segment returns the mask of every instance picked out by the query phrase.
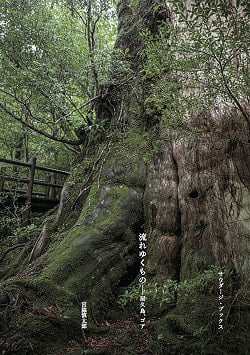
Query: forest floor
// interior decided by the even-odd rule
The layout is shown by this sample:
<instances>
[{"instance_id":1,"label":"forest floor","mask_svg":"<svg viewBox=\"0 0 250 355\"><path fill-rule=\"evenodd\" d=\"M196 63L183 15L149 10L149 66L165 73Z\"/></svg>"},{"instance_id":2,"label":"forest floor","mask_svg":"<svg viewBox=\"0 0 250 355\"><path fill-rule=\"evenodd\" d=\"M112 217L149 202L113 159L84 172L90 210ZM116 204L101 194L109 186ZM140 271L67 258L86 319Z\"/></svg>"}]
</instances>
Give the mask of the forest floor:
<instances>
[{"instance_id":1,"label":"forest floor","mask_svg":"<svg viewBox=\"0 0 250 355\"><path fill-rule=\"evenodd\" d=\"M155 354L149 348L150 344L154 341L155 336L151 329L145 328L140 330L140 325L137 317L126 319L105 321L99 325L101 330L99 334L91 335L86 337L81 344L73 341L69 343L69 347L62 349L61 354L67 353L71 353L78 347L89 351L85 353L111 354L117 355L124 354L141 354L145 355L150 354Z\"/></svg>"},{"instance_id":2,"label":"forest floor","mask_svg":"<svg viewBox=\"0 0 250 355\"><path fill-rule=\"evenodd\" d=\"M190 337L185 335L180 331L175 335L182 344L181 349L173 343L169 343L162 335L157 332L153 323L146 323L145 329L141 329L139 316L135 314L130 314L130 316L126 315L118 320L113 318L109 320L106 320L99 324L95 333L88 335L88 331L84 336L85 339L81 342L72 341L68 343L68 347L63 348L58 355L68 354L75 355L91 354L116 355L134 355L138 354L143 355L163 355L200 354L199 352L191 351L193 341Z\"/></svg>"}]
</instances>

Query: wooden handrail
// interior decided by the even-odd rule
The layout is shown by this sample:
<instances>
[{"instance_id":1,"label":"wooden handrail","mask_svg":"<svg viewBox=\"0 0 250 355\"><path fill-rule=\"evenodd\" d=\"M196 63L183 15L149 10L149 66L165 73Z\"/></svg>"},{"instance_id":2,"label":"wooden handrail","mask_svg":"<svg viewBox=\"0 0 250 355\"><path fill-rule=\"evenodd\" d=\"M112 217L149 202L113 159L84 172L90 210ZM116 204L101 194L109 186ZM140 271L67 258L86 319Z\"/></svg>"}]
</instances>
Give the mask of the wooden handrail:
<instances>
[{"instance_id":1,"label":"wooden handrail","mask_svg":"<svg viewBox=\"0 0 250 355\"><path fill-rule=\"evenodd\" d=\"M6 192L11 192L19 194L23 194L24 195L26 194L26 190L16 189L7 189L5 188L1 191ZM38 192L34 191L33 190L32 195L34 195L46 197L46 193L42 192Z\"/></svg>"},{"instance_id":2,"label":"wooden handrail","mask_svg":"<svg viewBox=\"0 0 250 355\"><path fill-rule=\"evenodd\" d=\"M22 167L29 168L29 172L27 177L11 176L6 175L6 167L0 167L0 192L4 191L11 192L11 190L4 187L4 181L15 181L18 183L23 183L27 184L27 190L12 190L23 194L26 199L26 208L23 214L22 219L22 226L25 226L29 223L31 210L32 199L34 195L39 195L50 201L57 201L57 189L62 189L63 185L56 183L56 179L55 175L70 175L70 172L58 169L45 167L36 165L36 157L31 158L30 162L23 162L21 161L3 158L0 157L0 162ZM39 170L51 173L55 176L47 177L44 178L47 180L35 179L35 170ZM33 192L33 185L46 186L46 192Z\"/></svg>"},{"instance_id":3,"label":"wooden handrail","mask_svg":"<svg viewBox=\"0 0 250 355\"><path fill-rule=\"evenodd\" d=\"M27 167L31 168L31 163L23 162L20 161L3 158L0 157L0 162L6 163L8 164L20 166ZM71 172L58 169L46 167L41 167L43 166L36 165L36 169L39 170L43 171L52 172L59 174L66 175L70 175L70 173Z\"/></svg>"},{"instance_id":4,"label":"wooden handrail","mask_svg":"<svg viewBox=\"0 0 250 355\"><path fill-rule=\"evenodd\" d=\"M58 188L63 188L63 185L46 182L47 181L43 180L34 179L33 182L34 185L47 186ZM14 181L19 182L28 183L31 181L27 178L22 177L8 176L6 175L2 177L5 178L3 179L10 181Z\"/></svg>"}]
</instances>

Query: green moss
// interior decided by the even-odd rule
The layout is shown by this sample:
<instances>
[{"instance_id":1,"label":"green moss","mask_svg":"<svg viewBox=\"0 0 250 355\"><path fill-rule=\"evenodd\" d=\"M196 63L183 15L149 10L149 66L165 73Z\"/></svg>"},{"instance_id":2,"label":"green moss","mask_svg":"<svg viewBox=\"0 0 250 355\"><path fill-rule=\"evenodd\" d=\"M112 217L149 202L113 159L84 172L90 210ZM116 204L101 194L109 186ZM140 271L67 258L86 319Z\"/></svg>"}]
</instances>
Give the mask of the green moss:
<instances>
[{"instance_id":1,"label":"green moss","mask_svg":"<svg viewBox=\"0 0 250 355\"><path fill-rule=\"evenodd\" d=\"M85 225L89 226L94 224L94 229L101 227L102 229L114 222L120 214L121 206L121 202L125 199L129 192L129 188L125 185L113 186L107 186L101 189L99 187L97 184L93 184L91 188L89 196L87 201L82 211L76 224L76 226L80 226L84 223ZM88 230L89 233L92 230Z\"/></svg>"},{"instance_id":2,"label":"green moss","mask_svg":"<svg viewBox=\"0 0 250 355\"><path fill-rule=\"evenodd\" d=\"M35 292L38 299L43 300L49 305L53 305L60 309L66 309L73 306L77 301L75 294L70 291L64 287L60 286L50 279L46 278L43 274L41 277L29 280L30 281L26 284L26 288L28 288Z\"/></svg>"},{"instance_id":3,"label":"green moss","mask_svg":"<svg viewBox=\"0 0 250 355\"><path fill-rule=\"evenodd\" d=\"M198 274L195 278L181 282L178 291L178 298L176 307L154 324L161 338L173 345L177 352L181 354L186 354L190 353L199 354L228 353L226 352L244 354L247 348L246 341L246 329L240 325L239 318L237 320L233 317L232 306L232 298L234 298L231 287L232 283L229 271L224 271L223 278L224 283L223 288L223 311L224 327L223 331L218 329L219 319L218 282L218 269L213 268L202 274Z\"/></svg>"},{"instance_id":4,"label":"green moss","mask_svg":"<svg viewBox=\"0 0 250 355\"><path fill-rule=\"evenodd\" d=\"M113 143L118 147L112 146L112 155L109 155L101 171L97 182L93 183L87 198L80 214L74 226L66 233L65 232L62 241L59 235L57 241L53 241L55 247L49 250L44 260L48 265L42 274L45 279L50 279L62 286L72 288L77 282L82 284L81 290L85 287L85 282L79 280L85 280L93 277L92 273L96 266L97 259L101 257L98 250L98 246L104 243L109 243L110 236L121 234L120 229L120 225L124 225L123 233L125 231L127 219L140 219L140 216L127 215L122 217L125 207L133 208L135 215L137 206L134 208L132 200L132 206L128 206L124 206L124 202L131 200L131 191L128 185L133 185L138 183L140 186L144 184L142 176L145 175L141 157L141 151L145 145L142 136L134 132L133 134L129 134L127 139L122 142ZM73 176L72 180L67 183L75 190L80 182L73 186L81 174L78 173L78 178ZM99 185L104 187L99 189ZM86 266L86 259L88 262Z\"/></svg>"},{"instance_id":5,"label":"green moss","mask_svg":"<svg viewBox=\"0 0 250 355\"><path fill-rule=\"evenodd\" d=\"M145 169L142 157L145 146L143 136L134 132L121 142L113 142L110 146L110 151L105 152L105 158L100 165L96 166L92 184L82 208L74 215L75 221L72 227L64 226L62 231L58 230L54 233L51 227L50 243L45 254L28 267L20 280L13 281L16 287L15 294L20 292L34 305L41 304L43 308L52 306L60 315L60 321L52 326L51 320L46 317L31 314L21 315L17 323L20 328L17 348L29 351L31 342L37 354L40 354L41 344L53 326L52 335L58 338L71 336L65 334L71 327L76 335L80 332L80 306L83 301L87 302L89 320L87 329L94 329L94 319L103 315L109 304L115 300L115 293L132 269L137 268L136 262L137 254L136 244L137 236L143 222L143 211L142 200L145 181ZM70 207L85 185L87 176L80 176L93 168L93 164L100 155L99 149L97 154L93 154L85 166L72 175L67 184L71 196L64 213L71 215ZM26 322L30 322L27 331L30 331L30 336L26 333ZM21 343L25 337L30 341ZM62 218L64 223L68 216ZM48 343L52 341L48 335Z\"/></svg>"},{"instance_id":6,"label":"green moss","mask_svg":"<svg viewBox=\"0 0 250 355\"><path fill-rule=\"evenodd\" d=\"M103 234L103 230L114 224L121 214L121 207L122 203L130 191L127 186L121 185L100 190L95 183L91 189L88 200L85 205L75 226L74 226L60 243L55 250L49 253L50 265L44 272L44 276L52 277L54 279L58 282L67 279L68 276L76 271L85 262L86 258L93 254L97 243L102 241L105 237Z\"/></svg>"},{"instance_id":7,"label":"green moss","mask_svg":"<svg viewBox=\"0 0 250 355\"><path fill-rule=\"evenodd\" d=\"M23 330L24 334L27 335L32 338L33 336L41 339L45 339L48 337L54 337L55 333L55 329L51 329L53 328L49 320L42 316L35 315L29 314L21 314L23 315L19 315L16 319L16 324L18 328Z\"/></svg>"},{"instance_id":8,"label":"green moss","mask_svg":"<svg viewBox=\"0 0 250 355\"><path fill-rule=\"evenodd\" d=\"M135 261L134 247L135 237L132 230L140 227L142 216L142 191L131 188L123 184L115 185L107 185L100 189L95 182L90 191L89 196L74 227L64 235L64 240L58 237L53 248L49 250L43 260L45 268L42 272L41 276L37 275L29 280L29 288L33 289L39 298L55 305L62 310L66 310L85 300L98 304L99 310L103 306L113 291L128 268L132 266Z\"/></svg>"},{"instance_id":9,"label":"green moss","mask_svg":"<svg viewBox=\"0 0 250 355\"><path fill-rule=\"evenodd\" d=\"M122 141L114 142L109 156L103 167L103 182L114 183L120 183L125 184L128 186L133 186L144 187L146 174L143 160L143 156L145 155L147 146L147 142L142 134L137 132L133 129L129 129L125 139L124 137Z\"/></svg>"},{"instance_id":10,"label":"green moss","mask_svg":"<svg viewBox=\"0 0 250 355\"><path fill-rule=\"evenodd\" d=\"M163 98L155 97L156 96L152 96L147 98L146 98L144 102L145 113L147 116L151 116L151 117L155 115L159 116L162 115L163 111L165 108L166 103L165 103Z\"/></svg>"},{"instance_id":11,"label":"green moss","mask_svg":"<svg viewBox=\"0 0 250 355\"><path fill-rule=\"evenodd\" d=\"M14 319L11 327L15 326L16 332L12 334L9 340L9 350L13 354L49 354L51 353L56 354L58 349L62 349L62 347L66 346L68 341L72 339L79 339L80 335L80 321L76 324L68 321L70 319L54 320L44 316L27 313L28 314L18 314Z\"/></svg>"},{"instance_id":12,"label":"green moss","mask_svg":"<svg viewBox=\"0 0 250 355\"><path fill-rule=\"evenodd\" d=\"M191 327L191 325L189 321L189 318L182 314L178 314L172 313L170 312L165 318L165 320L171 330L175 332L179 333L183 332L188 335L194 335L195 331L195 329Z\"/></svg>"}]
</instances>

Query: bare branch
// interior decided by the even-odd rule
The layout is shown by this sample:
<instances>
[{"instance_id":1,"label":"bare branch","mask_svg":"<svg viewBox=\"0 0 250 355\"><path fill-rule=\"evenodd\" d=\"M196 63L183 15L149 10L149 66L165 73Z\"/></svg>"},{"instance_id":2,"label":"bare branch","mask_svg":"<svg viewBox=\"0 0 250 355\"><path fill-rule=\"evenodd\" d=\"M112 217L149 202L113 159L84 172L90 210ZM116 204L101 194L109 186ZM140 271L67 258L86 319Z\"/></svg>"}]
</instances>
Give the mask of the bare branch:
<instances>
[{"instance_id":1,"label":"bare branch","mask_svg":"<svg viewBox=\"0 0 250 355\"><path fill-rule=\"evenodd\" d=\"M216 59L219 65L220 71L224 85L226 89L228 94L232 99L233 100L240 111L245 119L247 123L249 128L250 128L250 118L248 114L235 95L229 86L227 79L225 76L223 68L221 61L217 58Z\"/></svg>"},{"instance_id":2,"label":"bare branch","mask_svg":"<svg viewBox=\"0 0 250 355\"><path fill-rule=\"evenodd\" d=\"M68 117L74 113L75 112L80 110L88 105L93 102L97 100L101 97L101 95L97 95L81 105L77 108L73 110L69 113L64 116L64 118Z\"/></svg>"},{"instance_id":3,"label":"bare branch","mask_svg":"<svg viewBox=\"0 0 250 355\"><path fill-rule=\"evenodd\" d=\"M35 125L24 120L9 109L4 104L0 102L0 109L8 114L13 118L24 126L41 135L52 140L59 142L68 144L73 146L77 146L81 145L84 141L85 139L72 140L63 138L56 135L53 135L42 130L34 126Z\"/></svg>"},{"instance_id":4,"label":"bare branch","mask_svg":"<svg viewBox=\"0 0 250 355\"><path fill-rule=\"evenodd\" d=\"M70 151L75 154L79 154L80 152L80 148L78 146L75 148L73 148L69 146L65 143L64 144L65 148L69 150Z\"/></svg>"}]
</instances>

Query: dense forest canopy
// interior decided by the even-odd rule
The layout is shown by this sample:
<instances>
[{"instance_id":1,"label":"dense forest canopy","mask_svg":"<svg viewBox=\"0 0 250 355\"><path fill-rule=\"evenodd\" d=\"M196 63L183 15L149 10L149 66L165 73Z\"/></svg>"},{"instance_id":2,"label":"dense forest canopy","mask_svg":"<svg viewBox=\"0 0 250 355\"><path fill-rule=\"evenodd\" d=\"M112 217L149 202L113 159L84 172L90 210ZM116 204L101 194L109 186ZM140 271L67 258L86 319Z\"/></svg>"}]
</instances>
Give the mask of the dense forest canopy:
<instances>
[{"instance_id":1,"label":"dense forest canopy","mask_svg":"<svg viewBox=\"0 0 250 355\"><path fill-rule=\"evenodd\" d=\"M64 143L64 146L76 152L79 145L87 138L80 133L82 129L88 131L102 129L95 121L95 112L93 106L96 99L100 94L100 86L108 80L110 69L115 70L116 62L116 55L112 55L116 29L116 17L113 5L107 1L1 1L1 70L1 119L2 123L1 138L1 149L4 155L28 160L33 153L42 157L48 154L49 160L57 164L58 159L62 159L61 164L68 164L68 150L42 137L46 137L52 140ZM70 146L77 146L73 150Z\"/></svg>"},{"instance_id":2,"label":"dense forest canopy","mask_svg":"<svg viewBox=\"0 0 250 355\"><path fill-rule=\"evenodd\" d=\"M170 354L246 354L248 349L250 197L249 44L248 0L119 0L64 0L58 1L0 0L0 126L0 140L1 156L27 161L35 154L39 163L71 170L61 191L60 204L46 213L36 213L32 208L32 192L26 200L24 210L30 209L29 225L21 223L20 205L9 194L0 196L0 243L2 250L0 257L0 311L2 318L0 344L6 354ZM1 169L0 188L4 184ZM19 180L15 175L11 181Z\"/></svg>"}]
</instances>

